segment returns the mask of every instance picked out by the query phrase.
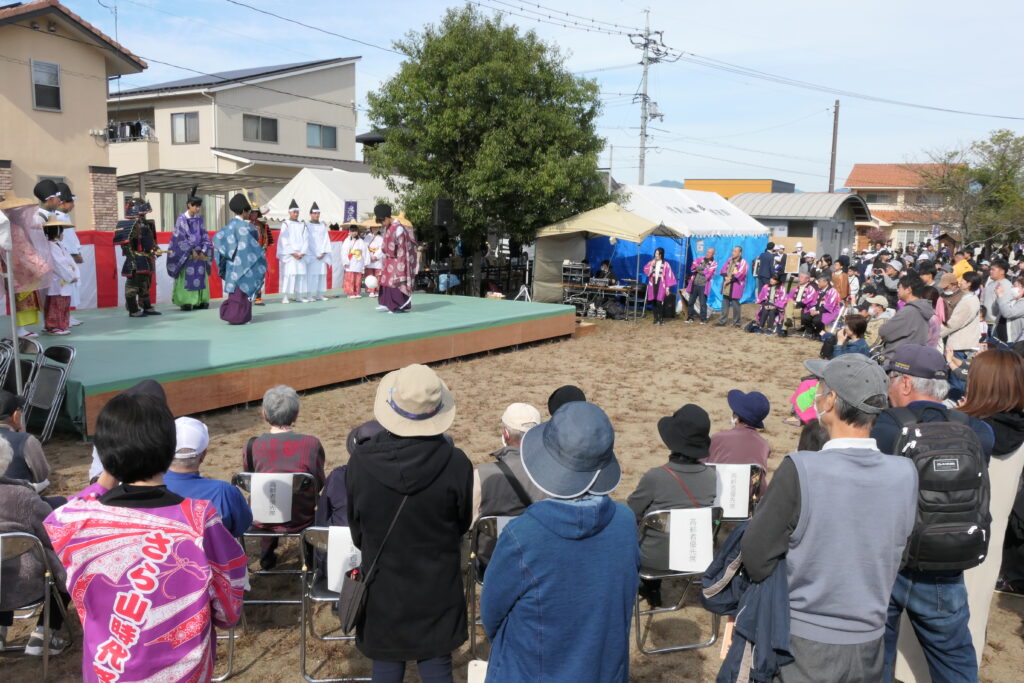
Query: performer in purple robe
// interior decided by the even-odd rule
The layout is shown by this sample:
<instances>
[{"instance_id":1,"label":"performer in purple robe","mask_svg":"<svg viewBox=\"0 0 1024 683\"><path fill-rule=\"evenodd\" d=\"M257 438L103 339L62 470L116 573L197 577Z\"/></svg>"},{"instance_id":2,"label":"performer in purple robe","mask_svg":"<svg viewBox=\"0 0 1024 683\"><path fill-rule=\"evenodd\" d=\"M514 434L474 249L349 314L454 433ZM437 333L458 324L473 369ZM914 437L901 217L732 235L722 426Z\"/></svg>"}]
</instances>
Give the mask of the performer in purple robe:
<instances>
[{"instance_id":1,"label":"performer in purple robe","mask_svg":"<svg viewBox=\"0 0 1024 683\"><path fill-rule=\"evenodd\" d=\"M803 325L809 329L810 334L816 337L821 335L838 317L842 303L839 293L832 285L830 275L823 274L817 278L818 289L817 300L813 306L805 309L802 318Z\"/></svg>"},{"instance_id":2,"label":"performer in purple robe","mask_svg":"<svg viewBox=\"0 0 1024 683\"><path fill-rule=\"evenodd\" d=\"M411 228L405 226L391 215L392 211L390 205L380 204L374 208L376 222L384 227L383 253L384 262L379 279L380 289L378 310L386 310L392 313L409 311L411 307L411 295L418 264L417 251L417 244Z\"/></svg>"},{"instance_id":3,"label":"performer in purple robe","mask_svg":"<svg viewBox=\"0 0 1024 683\"><path fill-rule=\"evenodd\" d=\"M770 276L768 283L762 287L756 301L760 305L757 320L760 331L765 334L781 331L784 312L788 298L785 288L781 283L782 275L775 273Z\"/></svg>"},{"instance_id":4,"label":"performer in purple robe","mask_svg":"<svg viewBox=\"0 0 1024 683\"><path fill-rule=\"evenodd\" d=\"M175 281L171 301L185 311L196 309L205 309L209 307L209 286L210 262L212 255L212 243L206 230L201 212L202 199L196 195L197 186L193 185L188 201L186 211L177 218L170 243L167 261L167 272Z\"/></svg>"}]
</instances>

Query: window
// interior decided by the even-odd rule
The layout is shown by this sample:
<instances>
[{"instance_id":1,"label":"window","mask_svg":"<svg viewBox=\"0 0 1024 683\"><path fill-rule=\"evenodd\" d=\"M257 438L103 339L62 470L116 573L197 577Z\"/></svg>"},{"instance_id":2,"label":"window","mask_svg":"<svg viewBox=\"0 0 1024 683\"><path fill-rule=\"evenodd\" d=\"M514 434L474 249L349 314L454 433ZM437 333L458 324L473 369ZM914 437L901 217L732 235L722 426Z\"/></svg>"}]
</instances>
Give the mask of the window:
<instances>
[{"instance_id":1,"label":"window","mask_svg":"<svg viewBox=\"0 0 1024 683\"><path fill-rule=\"evenodd\" d=\"M172 144L197 144L199 140L198 112L190 112L188 113L177 113L171 114Z\"/></svg>"},{"instance_id":2,"label":"window","mask_svg":"<svg viewBox=\"0 0 1024 683\"><path fill-rule=\"evenodd\" d=\"M893 231L894 233L893 238L897 244L901 243L905 246L912 243L916 244L922 242L927 241L932 235L932 231L928 229L921 230L917 229L898 229Z\"/></svg>"},{"instance_id":3,"label":"window","mask_svg":"<svg viewBox=\"0 0 1024 683\"><path fill-rule=\"evenodd\" d=\"M337 149L336 136L336 127L317 124L307 123L307 146L311 148L333 149Z\"/></svg>"},{"instance_id":4,"label":"window","mask_svg":"<svg viewBox=\"0 0 1024 683\"><path fill-rule=\"evenodd\" d=\"M271 142L275 143L278 141L277 120L275 119L245 114L243 116L243 138L248 141Z\"/></svg>"},{"instance_id":5,"label":"window","mask_svg":"<svg viewBox=\"0 0 1024 683\"><path fill-rule=\"evenodd\" d=\"M54 111L61 111L60 68L58 64L32 60L31 66L33 89L33 105L35 109Z\"/></svg>"},{"instance_id":6,"label":"window","mask_svg":"<svg viewBox=\"0 0 1024 683\"><path fill-rule=\"evenodd\" d=\"M790 220L788 226L787 237L813 238L814 234L814 222L805 220Z\"/></svg>"},{"instance_id":7,"label":"window","mask_svg":"<svg viewBox=\"0 0 1024 683\"><path fill-rule=\"evenodd\" d=\"M892 193L878 192L869 192L864 195L865 201L869 204L889 204L893 203L893 198Z\"/></svg>"},{"instance_id":8,"label":"window","mask_svg":"<svg viewBox=\"0 0 1024 683\"><path fill-rule=\"evenodd\" d=\"M37 178L37 183L46 180L51 180L55 183L59 185L61 183L67 183L67 179L65 176L47 175L39 175Z\"/></svg>"}]
</instances>

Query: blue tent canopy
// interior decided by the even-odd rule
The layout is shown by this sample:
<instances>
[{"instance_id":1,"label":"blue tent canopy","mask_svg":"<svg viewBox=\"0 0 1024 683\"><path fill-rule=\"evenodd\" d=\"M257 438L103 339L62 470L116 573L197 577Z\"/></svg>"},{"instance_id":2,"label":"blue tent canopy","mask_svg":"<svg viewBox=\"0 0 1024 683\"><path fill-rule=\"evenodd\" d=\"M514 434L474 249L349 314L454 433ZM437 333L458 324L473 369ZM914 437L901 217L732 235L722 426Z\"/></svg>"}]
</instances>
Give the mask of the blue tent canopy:
<instances>
[{"instance_id":1,"label":"blue tent canopy","mask_svg":"<svg viewBox=\"0 0 1024 683\"><path fill-rule=\"evenodd\" d=\"M592 237L587 240L586 255L589 263L595 271L603 260L609 260L618 279L632 279L636 277L638 250L640 270L638 280L644 284L647 280L642 267L653 258L654 250L659 247L664 248L666 261L670 264L682 289L687 281L690 266L695 259L703 256L707 248L714 246L720 269L736 245L742 247L744 259L752 266L753 260L765 249L768 239L766 235L745 236L713 236L678 238L659 236L648 237L640 245L620 240L614 243L607 237ZM722 275L716 272L708 301L709 308L720 311L722 302ZM756 280L751 272L747 278L742 304L753 302L756 297Z\"/></svg>"}]
</instances>

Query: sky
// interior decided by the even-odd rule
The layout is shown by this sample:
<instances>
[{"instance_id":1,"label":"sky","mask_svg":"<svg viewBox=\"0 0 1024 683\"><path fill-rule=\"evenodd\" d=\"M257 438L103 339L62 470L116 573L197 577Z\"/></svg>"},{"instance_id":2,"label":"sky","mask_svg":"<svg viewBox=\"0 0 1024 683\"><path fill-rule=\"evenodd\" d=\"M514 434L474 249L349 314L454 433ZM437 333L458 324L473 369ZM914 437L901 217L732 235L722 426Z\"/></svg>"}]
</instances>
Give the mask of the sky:
<instances>
[{"instance_id":1,"label":"sky","mask_svg":"<svg viewBox=\"0 0 1024 683\"><path fill-rule=\"evenodd\" d=\"M687 54L682 60L650 66L648 94L664 117L650 122L645 182L694 178L771 178L795 183L802 192L827 190L835 94L805 89L696 64L690 55L841 90L836 185L842 188L853 164L928 161L929 153L964 146L1002 127L1024 135L1024 93L1019 72L1024 55L1019 29L1024 23L1024 1L986 0L981 2L864 0L856 4L817 0L721 0L703 3L660 0L590 0L584 3L561 0L480 0L477 8L492 15L502 9L504 21L530 31L562 51L567 69L599 83L603 108L597 132L608 142L599 162L620 182L638 182L640 105L633 101L641 80L640 52L627 36L587 31L553 24L569 22L626 33L643 28L647 9L652 31L661 31L664 45ZM429 0L294 0L244 0L245 4L309 25L303 26L224 0L101 0L63 0L67 6L141 56L187 69L152 63L144 73L122 79L122 88L146 85L210 72L336 57L362 56L357 68L357 106L366 106L366 95L396 73L404 57L387 51L395 40L440 21L446 9L464 3ZM853 97L849 93L981 114L976 116L901 106ZM367 117L361 114L356 133L370 129Z\"/></svg>"}]
</instances>

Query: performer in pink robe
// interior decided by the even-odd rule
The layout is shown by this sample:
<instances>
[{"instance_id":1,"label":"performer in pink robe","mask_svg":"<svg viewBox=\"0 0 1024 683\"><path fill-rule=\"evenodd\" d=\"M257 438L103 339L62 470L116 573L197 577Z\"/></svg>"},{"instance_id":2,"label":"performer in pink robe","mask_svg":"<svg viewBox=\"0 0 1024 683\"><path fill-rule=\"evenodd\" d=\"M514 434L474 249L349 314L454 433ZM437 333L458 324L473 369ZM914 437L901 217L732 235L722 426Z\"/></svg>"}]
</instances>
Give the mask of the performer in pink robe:
<instances>
[{"instance_id":1,"label":"performer in pink robe","mask_svg":"<svg viewBox=\"0 0 1024 683\"><path fill-rule=\"evenodd\" d=\"M374 210L376 220L384 229L382 252L384 256L383 267L380 272L379 281L379 304L376 310L386 310L392 313L411 311L411 296L418 265L417 244L411 228L405 226L391 215L392 211L390 205L378 204Z\"/></svg>"},{"instance_id":2,"label":"performer in pink robe","mask_svg":"<svg viewBox=\"0 0 1024 683\"><path fill-rule=\"evenodd\" d=\"M647 295L646 300L652 302L655 325L664 325L664 301L671 288L678 285L670 264L664 258L664 249L660 247L655 250L654 258L644 266L644 273L648 279Z\"/></svg>"},{"instance_id":3,"label":"performer in pink robe","mask_svg":"<svg viewBox=\"0 0 1024 683\"><path fill-rule=\"evenodd\" d=\"M784 310L788 299L785 289L781 284L781 275L775 273L769 279L769 283L762 288L756 300L759 305L759 309L757 321L760 331L765 334L771 334L781 329Z\"/></svg>"}]
</instances>

